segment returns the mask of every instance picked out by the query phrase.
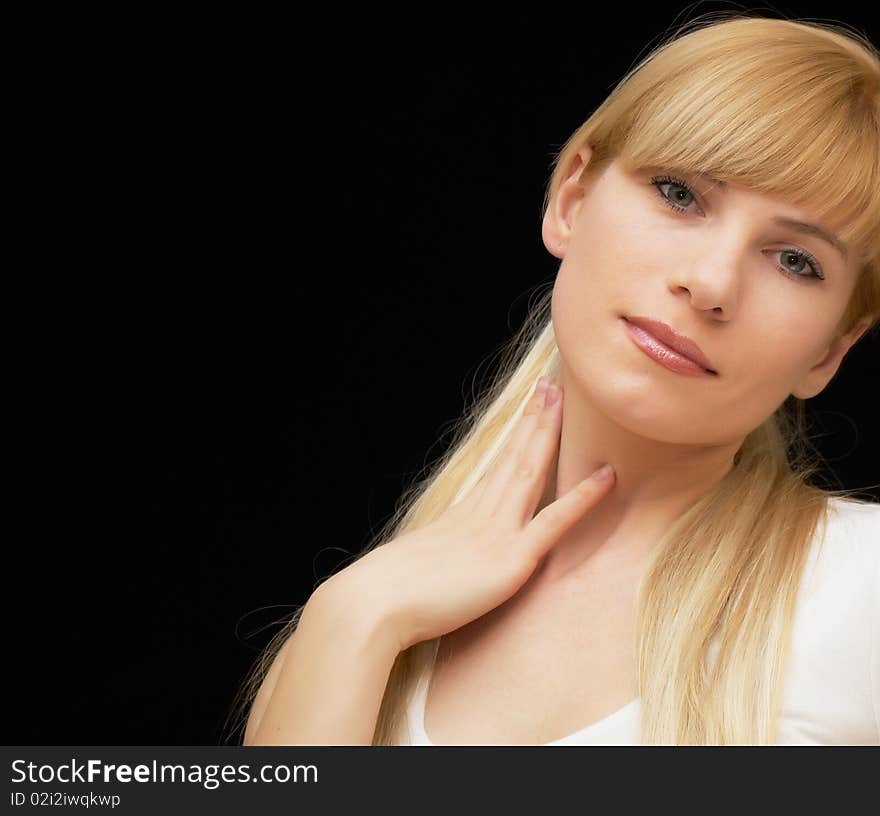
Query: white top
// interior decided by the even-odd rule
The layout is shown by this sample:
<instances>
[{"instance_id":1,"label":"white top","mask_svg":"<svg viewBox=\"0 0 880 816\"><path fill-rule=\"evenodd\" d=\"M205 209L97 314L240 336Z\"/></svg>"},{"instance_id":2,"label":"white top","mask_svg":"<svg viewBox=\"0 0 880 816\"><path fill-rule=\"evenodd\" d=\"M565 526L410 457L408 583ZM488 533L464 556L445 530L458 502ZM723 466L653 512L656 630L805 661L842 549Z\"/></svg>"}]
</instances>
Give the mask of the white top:
<instances>
[{"instance_id":1,"label":"white top","mask_svg":"<svg viewBox=\"0 0 880 816\"><path fill-rule=\"evenodd\" d=\"M880 745L880 503L865 504L833 496L829 501L829 514L824 544L820 549L818 533L812 548L797 601L790 656L783 693L777 745ZM623 707L585 728L543 745L638 745L640 741L640 698L635 698ZM433 662L421 678L408 707L401 744L433 746L424 728L424 709Z\"/></svg>"}]
</instances>

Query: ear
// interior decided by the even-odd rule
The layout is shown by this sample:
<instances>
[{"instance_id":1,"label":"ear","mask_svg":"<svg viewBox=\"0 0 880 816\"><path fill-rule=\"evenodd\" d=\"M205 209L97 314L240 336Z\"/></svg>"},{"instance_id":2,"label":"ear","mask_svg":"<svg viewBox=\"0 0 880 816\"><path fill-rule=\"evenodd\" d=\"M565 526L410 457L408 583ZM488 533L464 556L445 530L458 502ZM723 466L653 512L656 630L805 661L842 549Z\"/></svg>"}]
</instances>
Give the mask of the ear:
<instances>
[{"instance_id":1,"label":"ear","mask_svg":"<svg viewBox=\"0 0 880 816\"><path fill-rule=\"evenodd\" d=\"M828 347L820 359L792 392L792 395L800 399L808 399L814 397L822 391L835 375L845 355L871 324L874 316L869 316L859 321L849 332L836 338Z\"/></svg>"},{"instance_id":2,"label":"ear","mask_svg":"<svg viewBox=\"0 0 880 816\"><path fill-rule=\"evenodd\" d=\"M560 259L564 257L570 241L572 226L583 201L585 190L576 180L592 157L592 147L586 142L571 160L564 180L559 187L553 200L549 202L542 224L542 238L546 248L551 254Z\"/></svg>"}]
</instances>

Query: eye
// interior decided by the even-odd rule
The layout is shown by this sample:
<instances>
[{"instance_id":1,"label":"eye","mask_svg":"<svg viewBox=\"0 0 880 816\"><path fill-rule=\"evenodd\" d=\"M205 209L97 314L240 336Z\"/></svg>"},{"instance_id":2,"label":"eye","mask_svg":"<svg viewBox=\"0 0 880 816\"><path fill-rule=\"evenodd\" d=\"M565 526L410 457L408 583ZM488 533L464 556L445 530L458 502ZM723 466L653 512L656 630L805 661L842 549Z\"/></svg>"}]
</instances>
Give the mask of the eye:
<instances>
[{"instance_id":1,"label":"eye","mask_svg":"<svg viewBox=\"0 0 880 816\"><path fill-rule=\"evenodd\" d=\"M650 184L654 186L661 201L671 208L680 213L688 212L688 206L682 206L678 201L688 205L697 201L696 196L688 184L681 179L669 176L651 177ZM808 273L793 271L788 267L777 264L778 269L791 278L802 280L824 280L821 266L817 259L807 251L795 248L789 248L782 250L775 250L774 254L783 253L786 258L795 262L802 261L812 270ZM675 190L670 196L662 191L662 186L669 186ZM703 211L697 204L696 210L703 215Z\"/></svg>"},{"instance_id":2,"label":"eye","mask_svg":"<svg viewBox=\"0 0 880 816\"><path fill-rule=\"evenodd\" d=\"M662 201L675 210L679 212L687 212L687 206L681 206L659 189L666 184L685 192L684 203L689 203L688 198L696 201L694 194L690 188L684 181L672 177L665 176L651 178L651 183L656 189ZM678 192L674 194L675 200L680 200ZM701 209L697 206L697 210L702 213Z\"/></svg>"}]
</instances>

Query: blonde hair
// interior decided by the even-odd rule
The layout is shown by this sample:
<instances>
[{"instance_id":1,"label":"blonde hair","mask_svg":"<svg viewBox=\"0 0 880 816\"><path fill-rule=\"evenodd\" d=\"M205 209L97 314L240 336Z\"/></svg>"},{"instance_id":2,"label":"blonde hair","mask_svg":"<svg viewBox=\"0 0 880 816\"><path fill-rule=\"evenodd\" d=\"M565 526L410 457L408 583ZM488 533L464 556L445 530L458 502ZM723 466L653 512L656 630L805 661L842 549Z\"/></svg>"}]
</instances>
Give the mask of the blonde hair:
<instances>
[{"instance_id":1,"label":"blonde hair","mask_svg":"<svg viewBox=\"0 0 880 816\"><path fill-rule=\"evenodd\" d=\"M692 20L636 65L559 150L543 206L546 213L576 152L588 142L593 154L578 182L583 183L614 158L625 168L660 166L696 171L806 206L858 251L859 276L836 331L842 335L867 316L871 332L877 327L880 306L880 53L865 37L838 26L736 13L722 13ZM808 483L821 465L806 436L804 402L792 395L765 421L746 436L725 479L679 517L656 544L639 585L636 636L642 744L681 745L774 744L798 588L811 545L825 521L829 498L849 496L856 491L823 489ZM407 488L390 520L360 555L432 520L463 496L483 475L516 426L537 376L558 374L559 363L547 293L502 352L498 372L484 394L464 413L448 449L425 478ZM388 677L372 745L396 745L414 687L439 642L439 638L413 645L399 654ZM238 696L245 713L277 652L299 622L302 605L275 636Z\"/></svg>"}]
</instances>

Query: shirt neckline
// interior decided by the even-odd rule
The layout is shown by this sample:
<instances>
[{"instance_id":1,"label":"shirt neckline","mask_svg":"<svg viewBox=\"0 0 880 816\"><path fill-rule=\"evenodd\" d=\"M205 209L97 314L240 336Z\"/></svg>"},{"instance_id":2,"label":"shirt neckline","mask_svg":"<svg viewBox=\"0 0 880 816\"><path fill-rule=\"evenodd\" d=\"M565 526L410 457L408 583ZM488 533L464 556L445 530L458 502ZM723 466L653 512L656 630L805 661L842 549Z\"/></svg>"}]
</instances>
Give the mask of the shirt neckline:
<instances>
[{"instance_id":1,"label":"shirt neckline","mask_svg":"<svg viewBox=\"0 0 880 816\"><path fill-rule=\"evenodd\" d=\"M439 639L428 666L420 681L414 706L417 716L416 725L420 737L429 746L438 747L430 738L425 729L425 714L428 690L439 648ZM607 726L640 703L640 697L635 697L621 707L602 718L586 726L550 742L539 744L543 746L549 746L569 743Z\"/></svg>"}]
</instances>

